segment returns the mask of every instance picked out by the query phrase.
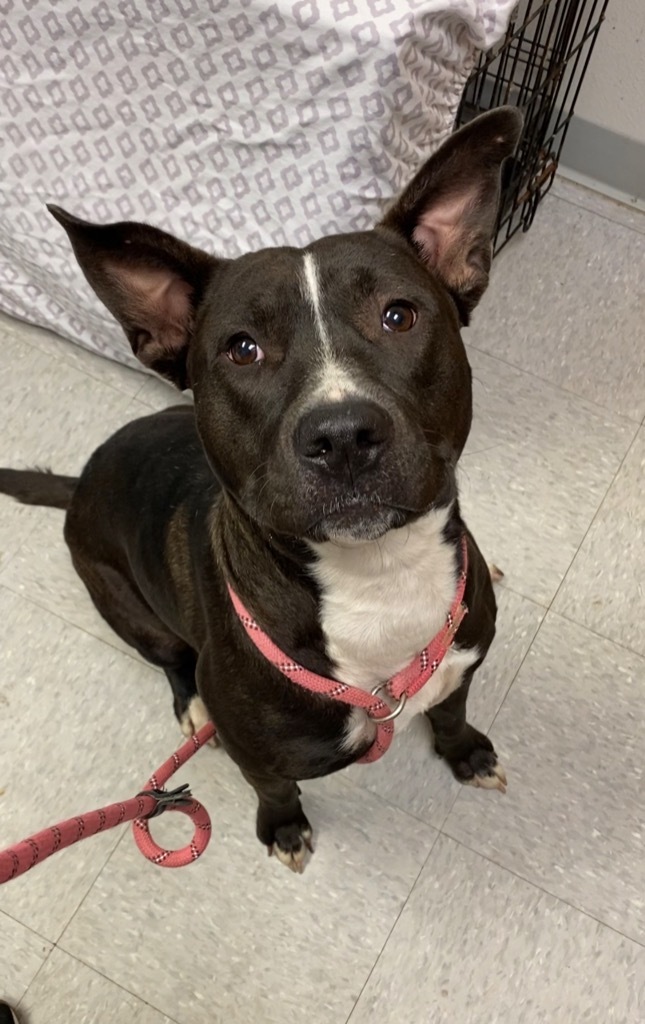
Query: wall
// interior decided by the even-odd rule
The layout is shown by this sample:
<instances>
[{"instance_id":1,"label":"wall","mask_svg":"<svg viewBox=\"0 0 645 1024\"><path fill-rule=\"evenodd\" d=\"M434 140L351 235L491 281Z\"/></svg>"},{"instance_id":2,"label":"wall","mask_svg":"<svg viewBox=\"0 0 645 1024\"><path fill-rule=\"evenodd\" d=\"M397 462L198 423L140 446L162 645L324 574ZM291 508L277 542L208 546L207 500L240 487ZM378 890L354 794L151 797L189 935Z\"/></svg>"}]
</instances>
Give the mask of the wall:
<instances>
[{"instance_id":1,"label":"wall","mask_svg":"<svg viewBox=\"0 0 645 1024\"><path fill-rule=\"evenodd\" d=\"M578 101L576 112L578 117L612 131L629 137L645 144L645 0L609 0L607 11Z\"/></svg>"},{"instance_id":2,"label":"wall","mask_svg":"<svg viewBox=\"0 0 645 1024\"><path fill-rule=\"evenodd\" d=\"M645 0L609 0L607 11L576 106L576 114L571 124L561 158L562 169L569 168L627 196L645 199Z\"/></svg>"}]
</instances>

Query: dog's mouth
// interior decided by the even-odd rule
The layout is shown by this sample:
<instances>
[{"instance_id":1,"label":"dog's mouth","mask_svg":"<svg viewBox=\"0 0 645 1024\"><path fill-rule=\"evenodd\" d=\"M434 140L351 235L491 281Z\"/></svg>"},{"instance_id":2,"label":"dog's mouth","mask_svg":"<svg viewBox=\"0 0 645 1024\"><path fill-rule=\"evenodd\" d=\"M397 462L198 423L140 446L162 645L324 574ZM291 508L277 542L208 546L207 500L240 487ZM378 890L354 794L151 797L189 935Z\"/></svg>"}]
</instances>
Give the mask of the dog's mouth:
<instances>
[{"instance_id":1,"label":"dog's mouth","mask_svg":"<svg viewBox=\"0 0 645 1024\"><path fill-rule=\"evenodd\" d=\"M376 540L392 529L405 525L412 515L419 515L417 511L382 502L378 497L354 494L336 498L323 506L322 513L306 530L306 539L317 542L328 541L365 541Z\"/></svg>"}]
</instances>

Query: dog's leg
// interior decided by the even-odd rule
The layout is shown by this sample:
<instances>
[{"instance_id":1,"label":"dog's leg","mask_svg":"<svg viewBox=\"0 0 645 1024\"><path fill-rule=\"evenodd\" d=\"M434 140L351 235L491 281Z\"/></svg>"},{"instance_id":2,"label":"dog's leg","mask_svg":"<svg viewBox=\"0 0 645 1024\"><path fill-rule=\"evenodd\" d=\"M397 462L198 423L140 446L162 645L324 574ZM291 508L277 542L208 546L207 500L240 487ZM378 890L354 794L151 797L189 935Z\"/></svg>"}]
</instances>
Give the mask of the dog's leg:
<instances>
[{"instance_id":1,"label":"dog's leg","mask_svg":"<svg viewBox=\"0 0 645 1024\"><path fill-rule=\"evenodd\" d=\"M172 688L174 710L183 734L188 737L198 731L209 719L204 703L198 695L195 677L197 658L195 651L169 629L147 604L133 580L110 565L93 561L79 550L79 543L70 538L68 529L68 541L76 570L86 586L91 598L97 609L113 630L146 660L164 670Z\"/></svg>"},{"instance_id":2,"label":"dog's leg","mask_svg":"<svg viewBox=\"0 0 645 1024\"><path fill-rule=\"evenodd\" d=\"M258 775L243 771L245 777L255 790L259 801L256 830L259 839L268 849L270 855L275 854L279 861L295 872L303 873L308 853L313 853L313 848L311 843L312 829L302 809L300 798L300 789L295 782L274 776Z\"/></svg>"},{"instance_id":3,"label":"dog's leg","mask_svg":"<svg viewBox=\"0 0 645 1024\"><path fill-rule=\"evenodd\" d=\"M435 752L448 762L456 779L462 783L489 789L499 789L503 794L506 790L506 775L498 760L492 743L487 737L466 722L466 705L469 687L474 673L474 667L464 678L460 686L444 701L426 712L433 726Z\"/></svg>"},{"instance_id":4,"label":"dog's leg","mask_svg":"<svg viewBox=\"0 0 645 1024\"><path fill-rule=\"evenodd\" d=\"M163 664L162 666L172 688L174 710L182 732L187 737L191 737L201 729L210 719L203 700L197 693L195 673L196 669L197 657L192 648L188 647L178 653L174 664ZM214 738L208 741L210 746L216 746L218 742Z\"/></svg>"}]
</instances>

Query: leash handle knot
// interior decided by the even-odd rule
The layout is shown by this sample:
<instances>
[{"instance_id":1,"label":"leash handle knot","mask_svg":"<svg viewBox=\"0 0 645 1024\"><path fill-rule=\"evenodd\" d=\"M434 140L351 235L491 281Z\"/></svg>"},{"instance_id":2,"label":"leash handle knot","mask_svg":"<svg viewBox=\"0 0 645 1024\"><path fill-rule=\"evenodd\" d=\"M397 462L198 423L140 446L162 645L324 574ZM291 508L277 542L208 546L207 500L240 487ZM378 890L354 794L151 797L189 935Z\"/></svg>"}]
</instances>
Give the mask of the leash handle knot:
<instances>
[{"instance_id":1,"label":"leash handle knot","mask_svg":"<svg viewBox=\"0 0 645 1024\"><path fill-rule=\"evenodd\" d=\"M83 839L132 820L135 840L139 849L152 862L163 867L180 867L193 862L205 851L211 836L211 825L209 815L203 806L193 798L186 783L169 792L163 788L168 779L206 743L215 735L215 728L212 723L208 723L167 760L146 784L146 789L135 797L72 818L45 829L0 852L0 884L19 876L58 851ZM193 820L194 834L187 847L172 851L166 850L155 843L150 834L148 820L166 810L181 811Z\"/></svg>"}]
</instances>

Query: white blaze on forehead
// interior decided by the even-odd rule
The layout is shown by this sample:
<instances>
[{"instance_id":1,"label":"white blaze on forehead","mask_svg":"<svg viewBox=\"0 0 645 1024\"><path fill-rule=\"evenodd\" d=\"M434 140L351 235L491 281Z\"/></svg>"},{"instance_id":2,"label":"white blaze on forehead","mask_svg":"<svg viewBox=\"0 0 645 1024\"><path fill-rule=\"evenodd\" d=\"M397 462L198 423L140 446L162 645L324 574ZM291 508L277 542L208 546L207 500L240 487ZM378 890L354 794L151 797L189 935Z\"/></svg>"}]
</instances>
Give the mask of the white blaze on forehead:
<instances>
[{"instance_id":1,"label":"white blaze on forehead","mask_svg":"<svg viewBox=\"0 0 645 1024\"><path fill-rule=\"evenodd\" d=\"M328 359L331 355L331 342L322 313L322 305L320 283L317 264L314 256L310 253L304 253L304 271L303 280L305 296L312 309L318 337L322 347L323 355Z\"/></svg>"},{"instance_id":2,"label":"white blaze on forehead","mask_svg":"<svg viewBox=\"0 0 645 1024\"><path fill-rule=\"evenodd\" d=\"M319 400L324 403L341 401L346 397L359 395L364 393L348 371L335 359L331 358L325 360L320 371L316 376L316 384L312 396L314 400Z\"/></svg>"},{"instance_id":3,"label":"white blaze on forehead","mask_svg":"<svg viewBox=\"0 0 645 1024\"><path fill-rule=\"evenodd\" d=\"M312 397L323 402L341 400L345 397L361 393L361 389L341 361L333 353L331 339L323 314L322 296L317 262L312 253L304 253L304 269L302 281L304 295L312 310L314 322L318 339L321 358L319 371L316 376L316 382Z\"/></svg>"}]
</instances>

